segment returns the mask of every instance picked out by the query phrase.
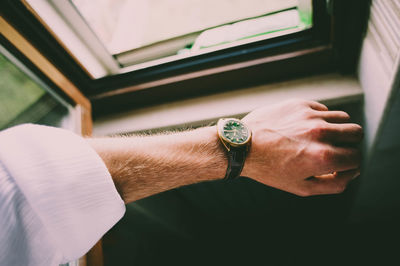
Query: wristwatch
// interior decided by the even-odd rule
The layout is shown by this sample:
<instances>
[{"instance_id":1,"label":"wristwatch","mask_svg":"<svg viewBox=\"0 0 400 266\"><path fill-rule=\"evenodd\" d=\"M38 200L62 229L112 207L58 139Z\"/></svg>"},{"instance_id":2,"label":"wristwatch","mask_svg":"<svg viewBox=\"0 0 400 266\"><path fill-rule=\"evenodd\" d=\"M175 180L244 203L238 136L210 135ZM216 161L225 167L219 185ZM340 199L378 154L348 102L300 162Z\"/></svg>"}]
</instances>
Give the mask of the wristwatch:
<instances>
[{"instance_id":1,"label":"wristwatch","mask_svg":"<svg viewBox=\"0 0 400 266\"><path fill-rule=\"evenodd\" d=\"M234 179L240 176L242 170L245 162L246 157L250 147L252 134L250 129L245 123L238 119L232 118L225 118L219 120L217 124L217 130L219 138L221 141L227 152L228 160L228 165L226 174L224 179L229 180Z\"/></svg>"}]
</instances>

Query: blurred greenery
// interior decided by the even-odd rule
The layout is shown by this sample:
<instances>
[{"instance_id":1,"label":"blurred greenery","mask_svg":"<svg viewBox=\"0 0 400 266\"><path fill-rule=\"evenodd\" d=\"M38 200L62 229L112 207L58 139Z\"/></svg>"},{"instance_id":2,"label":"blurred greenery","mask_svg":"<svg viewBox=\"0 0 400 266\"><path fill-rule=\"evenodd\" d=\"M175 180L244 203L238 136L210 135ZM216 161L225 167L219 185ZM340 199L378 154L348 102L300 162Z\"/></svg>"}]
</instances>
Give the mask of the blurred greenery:
<instances>
[{"instance_id":1,"label":"blurred greenery","mask_svg":"<svg viewBox=\"0 0 400 266\"><path fill-rule=\"evenodd\" d=\"M12 121L20 114L33 104L46 93L43 89L36 84L33 80L0 53L0 128L2 128Z\"/></svg>"}]
</instances>

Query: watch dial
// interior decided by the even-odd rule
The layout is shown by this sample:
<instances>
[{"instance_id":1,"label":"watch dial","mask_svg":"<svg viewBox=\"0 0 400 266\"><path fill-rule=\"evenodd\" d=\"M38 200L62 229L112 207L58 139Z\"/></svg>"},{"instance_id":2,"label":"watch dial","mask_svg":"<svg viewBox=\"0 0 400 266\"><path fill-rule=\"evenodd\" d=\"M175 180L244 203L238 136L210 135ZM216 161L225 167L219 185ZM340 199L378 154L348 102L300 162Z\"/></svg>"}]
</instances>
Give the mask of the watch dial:
<instances>
[{"instance_id":1,"label":"watch dial","mask_svg":"<svg viewBox=\"0 0 400 266\"><path fill-rule=\"evenodd\" d=\"M224 137L233 143L241 144L247 141L248 137L249 137L249 133L247 129L241 122L233 120L228 120L225 124L223 128L223 133Z\"/></svg>"}]
</instances>

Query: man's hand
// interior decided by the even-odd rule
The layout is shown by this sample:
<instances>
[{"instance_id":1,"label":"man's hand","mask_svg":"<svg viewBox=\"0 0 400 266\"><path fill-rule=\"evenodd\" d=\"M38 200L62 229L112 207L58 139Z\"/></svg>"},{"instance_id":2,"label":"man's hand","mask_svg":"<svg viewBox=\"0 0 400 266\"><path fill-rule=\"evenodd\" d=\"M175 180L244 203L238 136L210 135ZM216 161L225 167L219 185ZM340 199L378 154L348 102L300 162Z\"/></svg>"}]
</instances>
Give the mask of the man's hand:
<instances>
[{"instance_id":1,"label":"man's hand","mask_svg":"<svg viewBox=\"0 0 400 266\"><path fill-rule=\"evenodd\" d=\"M355 147L361 140L363 135L361 126L349 122L350 117L347 113L340 111L328 111L327 107L317 102L300 100L291 100L271 107L258 109L247 115L243 120L253 131L252 145L243 170L242 175L247 176L257 181L276 188L302 196L339 193L345 189L349 181L359 175L360 153Z\"/></svg>"},{"instance_id":2,"label":"man's hand","mask_svg":"<svg viewBox=\"0 0 400 266\"><path fill-rule=\"evenodd\" d=\"M360 154L354 146L362 139L362 130L359 125L348 123L349 117L345 112L328 110L324 105L315 102L295 100L267 108L263 108L253 111L243 119L253 131L252 145L244 166L242 174L267 185L302 196L336 193L342 192L350 180L359 174ZM142 137L87 139L104 161L123 200L127 203L174 188L195 183L223 178L227 168L227 160L224 148L218 139L216 127L205 127L196 130L171 134Z\"/></svg>"}]
</instances>

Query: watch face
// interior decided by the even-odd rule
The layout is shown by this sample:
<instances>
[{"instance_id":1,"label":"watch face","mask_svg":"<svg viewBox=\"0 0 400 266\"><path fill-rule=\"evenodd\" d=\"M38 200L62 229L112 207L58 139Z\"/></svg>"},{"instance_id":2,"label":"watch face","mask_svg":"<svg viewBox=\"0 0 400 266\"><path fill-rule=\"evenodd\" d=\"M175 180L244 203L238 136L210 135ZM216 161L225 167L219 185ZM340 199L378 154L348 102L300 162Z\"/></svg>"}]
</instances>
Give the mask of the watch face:
<instances>
[{"instance_id":1,"label":"watch face","mask_svg":"<svg viewBox=\"0 0 400 266\"><path fill-rule=\"evenodd\" d=\"M248 140L250 136L249 131L245 125L239 120L228 120L223 124L222 134L227 140L235 144L242 144L248 141Z\"/></svg>"}]
</instances>

